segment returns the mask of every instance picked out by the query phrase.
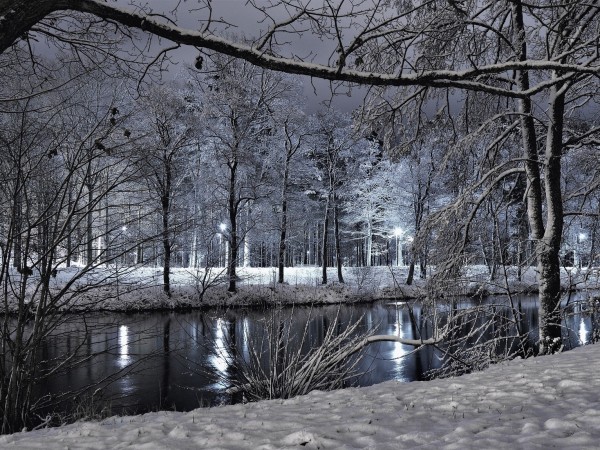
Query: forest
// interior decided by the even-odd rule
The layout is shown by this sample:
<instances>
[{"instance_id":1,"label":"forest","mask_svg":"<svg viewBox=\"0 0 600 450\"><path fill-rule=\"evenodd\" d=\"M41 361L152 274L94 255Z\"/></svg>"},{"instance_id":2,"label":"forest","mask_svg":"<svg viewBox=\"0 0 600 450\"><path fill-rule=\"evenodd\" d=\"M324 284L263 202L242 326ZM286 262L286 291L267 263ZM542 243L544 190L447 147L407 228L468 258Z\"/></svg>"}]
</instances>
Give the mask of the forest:
<instances>
[{"instance_id":1,"label":"forest","mask_svg":"<svg viewBox=\"0 0 600 450\"><path fill-rule=\"evenodd\" d=\"M342 267L407 266L403 286L425 279L430 297L444 292L472 266L484 266L487 280L500 286L534 268L538 281L540 321L538 353L552 353L561 347L561 269L597 277L600 264L600 159L598 155L598 70L600 25L599 2L443 1L415 2L339 1L311 7L310 2L246 2L246 8L262 17L264 27L252 38L229 34L228 20L214 16L211 2L172 2L170 11L157 12L136 2L40 1L35 10L25 0L4 0L0 2L0 239L3 328L1 400L4 405L2 432L15 430L27 407L38 341L57 327L82 291L101 290L113 281L113 274L148 266L161 269L161 289L170 297L173 268L188 268L204 274L203 289L225 284L229 293L237 292L240 267L277 267L277 283L286 283L286 268L313 266L322 267L321 284L344 283ZM329 80L332 94L315 109L309 105L305 89L315 79ZM305 35L320 37L325 55L298 56L293 46ZM353 88L365 99L353 110L336 106L335 96L351 94ZM195 56L175 65L169 58L184 45L193 49ZM196 15L201 28L182 28L178 13ZM79 270L58 289L52 288L56 276L74 266ZM106 276L79 288L77 283L100 268ZM336 278L328 279L327 266L336 268Z\"/></svg>"},{"instance_id":2,"label":"forest","mask_svg":"<svg viewBox=\"0 0 600 450\"><path fill-rule=\"evenodd\" d=\"M138 89L135 79L122 78L118 83L100 71L74 73L51 62L19 79L7 80L4 93L15 100L3 102L2 132L2 229L4 261L22 274L51 278L62 267L128 266L145 265L164 267L163 288L169 293L169 267L206 268L227 267L230 291L235 291L236 267L280 267L279 282L284 282L284 267L311 265L335 267L348 266L407 265L421 278L426 278L428 265L450 267L457 274L467 265L486 265L490 279L497 279L500 266L523 268L535 262L523 200L527 187L520 163L518 128L502 120L477 123L494 104L474 115L481 104L464 103L459 114L448 117L441 111L419 124L418 132L401 123L378 134L393 134L394 142L382 142L364 111L342 112L329 107L308 115L300 78L273 72L227 57L219 57L208 72L200 72L192 66L171 80ZM579 145L564 155L561 182L567 213L560 254L562 266L591 267L598 264L598 204L596 147ZM31 94L46 83L54 87L42 95ZM575 129L590 126L583 119L571 120ZM403 141L414 133L419 137Z\"/></svg>"}]
</instances>

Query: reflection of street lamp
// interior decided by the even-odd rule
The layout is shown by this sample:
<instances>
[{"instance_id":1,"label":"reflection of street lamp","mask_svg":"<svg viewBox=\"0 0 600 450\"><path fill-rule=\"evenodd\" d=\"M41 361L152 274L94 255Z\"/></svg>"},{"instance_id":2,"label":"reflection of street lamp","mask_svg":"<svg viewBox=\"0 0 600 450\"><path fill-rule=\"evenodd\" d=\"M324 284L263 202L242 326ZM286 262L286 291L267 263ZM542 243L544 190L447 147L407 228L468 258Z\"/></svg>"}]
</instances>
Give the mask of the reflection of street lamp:
<instances>
[{"instance_id":1,"label":"reflection of street lamp","mask_svg":"<svg viewBox=\"0 0 600 450\"><path fill-rule=\"evenodd\" d=\"M404 266L402 251L400 239L400 237L403 233L403 229L399 227L398 227L394 229L394 234L396 238L396 265L399 266Z\"/></svg>"}]
</instances>

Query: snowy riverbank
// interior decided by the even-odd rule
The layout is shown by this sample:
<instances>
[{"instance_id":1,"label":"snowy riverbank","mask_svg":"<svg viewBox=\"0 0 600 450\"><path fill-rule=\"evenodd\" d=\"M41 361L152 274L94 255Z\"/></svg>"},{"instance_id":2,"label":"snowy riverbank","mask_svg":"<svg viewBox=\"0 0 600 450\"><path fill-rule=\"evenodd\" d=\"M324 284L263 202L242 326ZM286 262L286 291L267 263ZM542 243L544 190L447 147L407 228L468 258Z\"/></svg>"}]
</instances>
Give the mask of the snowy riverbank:
<instances>
[{"instance_id":1,"label":"snowy riverbank","mask_svg":"<svg viewBox=\"0 0 600 450\"><path fill-rule=\"evenodd\" d=\"M0 447L10 449L171 449L235 449L342 448L404 449L425 448L461 449L470 448L519 449L598 449L600 433L600 345L588 345L559 355L517 360L491 367L486 371L449 379L410 383L388 382L369 387L327 392L315 392L285 401L277 400L196 410L189 412L159 412L136 416L108 418L100 422L81 422L58 428L19 433L0 437Z\"/></svg>"},{"instance_id":2,"label":"snowy riverbank","mask_svg":"<svg viewBox=\"0 0 600 450\"><path fill-rule=\"evenodd\" d=\"M92 310L121 311L138 311L208 307L261 306L267 304L321 304L363 302L379 299L404 299L424 297L426 293L426 282L417 277L411 287L405 284L408 269L404 267L345 267L343 273L345 284L338 283L335 268L328 269L329 284L321 284L322 269L318 267L306 266L285 269L285 284L277 284L275 268L238 268L238 291L234 294L227 292L223 268L217 268L205 276L204 272L178 268L171 270L171 297L166 296L162 288L162 269L147 267L130 269L98 268L77 279L62 298L61 309L73 311ZM471 266L465 270L461 279L447 288L443 287L441 292L462 295L484 296L490 294L505 294L508 286L512 293L530 293L538 291L535 270L530 268L521 274L521 281L517 281L516 269L509 269L506 278L500 277L490 283L485 266ZM563 289L598 289L600 281L598 271L563 269L561 275ZM51 290L58 292L74 278L78 278L78 267L61 268L51 282ZM35 279L31 279L31 289L35 291ZM204 290L202 283L211 286Z\"/></svg>"}]
</instances>

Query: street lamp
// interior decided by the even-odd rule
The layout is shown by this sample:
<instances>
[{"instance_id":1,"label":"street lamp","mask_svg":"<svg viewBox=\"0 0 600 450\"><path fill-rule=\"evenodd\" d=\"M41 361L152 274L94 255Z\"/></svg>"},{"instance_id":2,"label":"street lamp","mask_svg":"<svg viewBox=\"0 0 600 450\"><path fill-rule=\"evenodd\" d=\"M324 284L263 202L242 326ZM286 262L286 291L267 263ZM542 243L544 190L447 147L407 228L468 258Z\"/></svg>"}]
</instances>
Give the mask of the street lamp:
<instances>
[{"instance_id":1,"label":"street lamp","mask_svg":"<svg viewBox=\"0 0 600 450\"><path fill-rule=\"evenodd\" d=\"M581 244L587 239L587 235L585 233L581 232L577 235L577 246L576 250L578 258L577 257L578 263L578 268L581 269L582 265L582 255L583 253Z\"/></svg>"},{"instance_id":2,"label":"street lamp","mask_svg":"<svg viewBox=\"0 0 600 450\"><path fill-rule=\"evenodd\" d=\"M227 267L229 260L228 262L229 254L228 241L226 238L224 244L225 245L224 258L224 267ZM219 234L220 238L220 245L222 242L222 237L226 237L225 232L227 230L227 226L225 223L221 223L219 226L221 233Z\"/></svg>"},{"instance_id":3,"label":"street lamp","mask_svg":"<svg viewBox=\"0 0 600 450\"><path fill-rule=\"evenodd\" d=\"M222 245L222 235L221 233L217 233L219 243L218 246L218 257L217 266L220 267L221 267L221 263Z\"/></svg>"},{"instance_id":4,"label":"street lamp","mask_svg":"<svg viewBox=\"0 0 600 450\"><path fill-rule=\"evenodd\" d=\"M399 227L398 227L394 229L394 234L396 238L396 265L398 266L402 266L404 265L400 238L403 233L403 229Z\"/></svg>"},{"instance_id":5,"label":"street lamp","mask_svg":"<svg viewBox=\"0 0 600 450\"><path fill-rule=\"evenodd\" d=\"M120 258L125 264L127 261L127 254L124 249L124 248L126 244L126 237L124 234L127 230L128 229L126 225L123 225L121 228L122 233L120 241L122 242L123 247L121 247L121 253Z\"/></svg>"}]
</instances>

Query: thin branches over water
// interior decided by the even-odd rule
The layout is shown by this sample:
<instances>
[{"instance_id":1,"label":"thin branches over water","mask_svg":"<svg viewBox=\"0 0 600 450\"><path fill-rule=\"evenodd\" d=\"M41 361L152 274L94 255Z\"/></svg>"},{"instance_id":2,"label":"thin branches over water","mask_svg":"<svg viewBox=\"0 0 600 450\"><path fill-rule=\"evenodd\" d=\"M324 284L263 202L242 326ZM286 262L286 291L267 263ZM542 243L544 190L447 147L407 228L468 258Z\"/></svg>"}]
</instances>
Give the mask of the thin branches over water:
<instances>
[{"instance_id":1,"label":"thin branches over water","mask_svg":"<svg viewBox=\"0 0 600 450\"><path fill-rule=\"evenodd\" d=\"M245 344L241 350L231 341L223 346L215 346L216 356L226 360L231 368L230 377L222 381L231 387L226 390L230 394L242 393L245 399L252 401L264 399L287 398L305 394L313 390L330 390L347 386L357 374L358 358L352 356L364 340L372 335L373 331L360 331L361 318L347 324L343 323L339 310L332 321L321 329L309 318L299 333L294 326L294 309L290 313L280 307L271 311L264 320L263 333L250 333L249 329L244 329L243 340ZM319 344L310 344L315 332L323 334Z\"/></svg>"}]
</instances>

